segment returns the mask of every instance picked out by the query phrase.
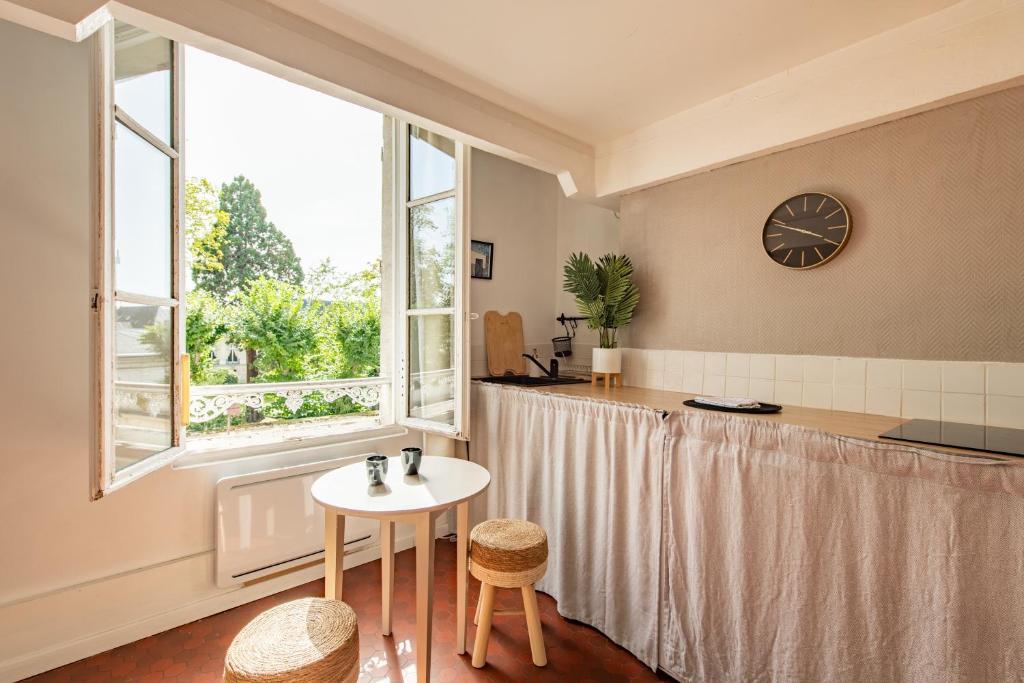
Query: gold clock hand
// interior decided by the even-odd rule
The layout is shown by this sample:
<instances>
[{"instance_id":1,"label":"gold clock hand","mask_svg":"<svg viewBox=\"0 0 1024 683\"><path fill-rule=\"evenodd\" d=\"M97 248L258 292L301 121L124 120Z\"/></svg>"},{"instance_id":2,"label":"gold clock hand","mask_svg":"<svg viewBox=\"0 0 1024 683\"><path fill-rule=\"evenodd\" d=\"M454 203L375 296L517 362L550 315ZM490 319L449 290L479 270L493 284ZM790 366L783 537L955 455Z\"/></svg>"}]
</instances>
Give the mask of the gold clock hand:
<instances>
[{"instance_id":1,"label":"gold clock hand","mask_svg":"<svg viewBox=\"0 0 1024 683\"><path fill-rule=\"evenodd\" d=\"M821 235L812 231L797 227L788 225L776 219L772 220L781 227L790 230L813 236L814 236L820 239L826 239Z\"/></svg>"}]
</instances>

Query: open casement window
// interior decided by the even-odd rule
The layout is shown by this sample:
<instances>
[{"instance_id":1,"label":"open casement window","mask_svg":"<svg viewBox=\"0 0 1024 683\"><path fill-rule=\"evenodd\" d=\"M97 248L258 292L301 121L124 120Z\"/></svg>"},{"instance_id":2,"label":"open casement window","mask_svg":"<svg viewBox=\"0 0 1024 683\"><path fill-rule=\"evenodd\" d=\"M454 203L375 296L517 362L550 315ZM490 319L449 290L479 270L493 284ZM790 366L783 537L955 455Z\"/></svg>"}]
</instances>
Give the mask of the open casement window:
<instances>
[{"instance_id":1,"label":"open casement window","mask_svg":"<svg viewBox=\"0 0 1024 683\"><path fill-rule=\"evenodd\" d=\"M398 422L409 427L461 439L468 439L468 259L469 253L468 206L469 148L448 138L409 124L395 122L395 175L397 304L396 308L397 358L396 389Z\"/></svg>"},{"instance_id":2,"label":"open casement window","mask_svg":"<svg viewBox=\"0 0 1024 683\"><path fill-rule=\"evenodd\" d=\"M179 87L181 68L178 46L172 41L121 22L110 22L97 33L96 64L99 181L95 281L92 303L96 322L97 446L93 470L93 496L97 498L169 462L184 449L183 406L188 374L181 305L184 288L181 269L183 239L180 231L181 127Z\"/></svg>"}]
</instances>

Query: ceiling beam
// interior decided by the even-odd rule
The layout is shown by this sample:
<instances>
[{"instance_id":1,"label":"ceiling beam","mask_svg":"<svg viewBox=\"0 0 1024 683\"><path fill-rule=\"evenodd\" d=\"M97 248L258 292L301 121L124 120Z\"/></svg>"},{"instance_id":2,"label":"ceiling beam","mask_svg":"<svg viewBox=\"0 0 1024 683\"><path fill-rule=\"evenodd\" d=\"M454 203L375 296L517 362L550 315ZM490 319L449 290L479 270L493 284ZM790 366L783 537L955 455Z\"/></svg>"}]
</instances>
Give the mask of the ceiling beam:
<instances>
[{"instance_id":1,"label":"ceiling beam","mask_svg":"<svg viewBox=\"0 0 1024 683\"><path fill-rule=\"evenodd\" d=\"M597 147L596 170L597 195L602 196L626 193L770 153L834 136L1018 84L1024 76L1024 0L967 0L686 110Z\"/></svg>"}]
</instances>

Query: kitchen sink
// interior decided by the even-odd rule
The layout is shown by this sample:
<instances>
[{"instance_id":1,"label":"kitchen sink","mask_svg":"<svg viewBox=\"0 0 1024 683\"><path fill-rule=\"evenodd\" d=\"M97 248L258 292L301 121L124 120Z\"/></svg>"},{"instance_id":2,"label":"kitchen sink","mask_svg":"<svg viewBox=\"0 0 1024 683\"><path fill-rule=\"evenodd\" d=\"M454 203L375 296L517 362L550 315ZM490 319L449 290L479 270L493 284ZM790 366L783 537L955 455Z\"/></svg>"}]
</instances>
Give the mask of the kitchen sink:
<instances>
[{"instance_id":1,"label":"kitchen sink","mask_svg":"<svg viewBox=\"0 0 1024 683\"><path fill-rule=\"evenodd\" d=\"M580 378L564 376L552 378L553 377L533 377L525 375L506 375L504 376L493 376L474 378L480 381L491 383L510 384L524 386L545 386L586 383L588 380Z\"/></svg>"}]
</instances>

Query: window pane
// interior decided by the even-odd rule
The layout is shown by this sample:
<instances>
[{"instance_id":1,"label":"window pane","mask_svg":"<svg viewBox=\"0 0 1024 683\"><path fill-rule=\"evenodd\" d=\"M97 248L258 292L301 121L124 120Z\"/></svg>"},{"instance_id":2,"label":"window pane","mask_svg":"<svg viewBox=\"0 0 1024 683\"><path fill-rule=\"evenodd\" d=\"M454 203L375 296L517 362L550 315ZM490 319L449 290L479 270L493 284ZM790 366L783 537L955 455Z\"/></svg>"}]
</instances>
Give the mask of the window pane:
<instances>
[{"instance_id":1,"label":"window pane","mask_svg":"<svg viewBox=\"0 0 1024 683\"><path fill-rule=\"evenodd\" d=\"M409 219L410 238L409 243L409 309L453 307L454 303L455 259L455 198L447 198L411 208Z\"/></svg>"},{"instance_id":2,"label":"window pane","mask_svg":"<svg viewBox=\"0 0 1024 683\"><path fill-rule=\"evenodd\" d=\"M171 74L172 54L171 41L122 22L115 22L114 36L115 50L115 101L118 106L155 136L167 143L172 144L171 136L172 88Z\"/></svg>"},{"instance_id":3,"label":"window pane","mask_svg":"<svg viewBox=\"0 0 1024 683\"><path fill-rule=\"evenodd\" d=\"M414 126L410 126L409 158L409 199L413 200L454 189L456 180L455 145L452 140Z\"/></svg>"},{"instance_id":4,"label":"window pane","mask_svg":"<svg viewBox=\"0 0 1024 683\"><path fill-rule=\"evenodd\" d=\"M455 382L454 359L454 314L409 316L409 360L410 364L409 387L409 416L454 425L454 400Z\"/></svg>"},{"instance_id":5,"label":"window pane","mask_svg":"<svg viewBox=\"0 0 1024 683\"><path fill-rule=\"evenodd\" d=\"M121 124L117 124L116 136L114 216L115 251L115 286L118 290L155 296L171 297L171 184L172 164L171 159Z\"/></svg>"},{"instance_id":6,"label":"window pane","mask_svg":"<svg viewBox=\"0 0 1024 683\"><path fill-rule=\"evenodd\" d=\"M171 365L171 312L169 307L141 305L116 302L115 319L115 339L114 430L115 472L146 458L171 447L172 422Z\"/></svg>"}]
</instances>

